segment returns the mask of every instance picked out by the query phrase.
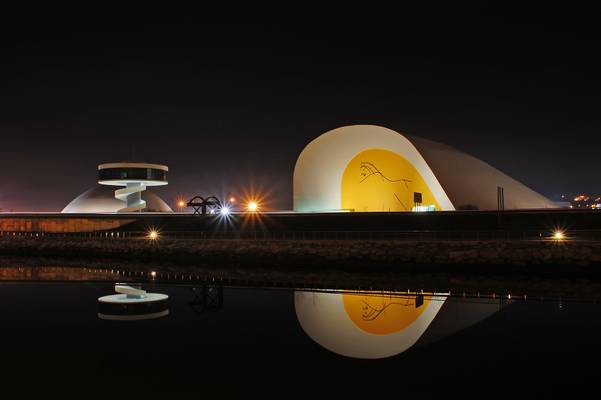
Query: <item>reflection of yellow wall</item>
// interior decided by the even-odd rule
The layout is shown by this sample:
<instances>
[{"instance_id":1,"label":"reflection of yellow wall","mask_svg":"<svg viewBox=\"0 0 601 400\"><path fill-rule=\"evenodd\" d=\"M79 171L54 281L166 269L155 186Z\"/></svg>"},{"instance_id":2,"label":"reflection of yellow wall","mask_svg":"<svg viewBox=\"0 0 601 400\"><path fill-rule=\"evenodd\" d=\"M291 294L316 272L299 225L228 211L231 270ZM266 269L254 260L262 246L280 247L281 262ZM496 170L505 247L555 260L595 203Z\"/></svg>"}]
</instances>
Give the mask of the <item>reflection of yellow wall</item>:
<instances>
[{"instance_id":1,"label":"reflection of yellow wall","mask_svg":"<svg viewBox=\"0 0 601 400\"><path fill-rule=\"evenodd\" d=\"M413 323L429 305L429 295L423 297L423 304L416 308L416 297L411 295L403 296L379 296L367 294L343 294L343 304L348 315L355 325L365 332L373 334L386 335L399 331L407 327Z\"/></svg>"},{"instance_id":2,"label":"reflection of yellow wall","mask_svg":"<svg viewBox=\"0 0 601 400\"><path fill-rule=\"evenodd\" d=\"M437 211L441 209L427 185L417 170L405 159L399 155L390 151L381 149L370 149L357 154L347 165L342 177L341 188L341 208L346 209L352 209L356 211L411 211L414 204L413 192L422 192L422 206L434 205Z\"/></svg>"}]
</instances>

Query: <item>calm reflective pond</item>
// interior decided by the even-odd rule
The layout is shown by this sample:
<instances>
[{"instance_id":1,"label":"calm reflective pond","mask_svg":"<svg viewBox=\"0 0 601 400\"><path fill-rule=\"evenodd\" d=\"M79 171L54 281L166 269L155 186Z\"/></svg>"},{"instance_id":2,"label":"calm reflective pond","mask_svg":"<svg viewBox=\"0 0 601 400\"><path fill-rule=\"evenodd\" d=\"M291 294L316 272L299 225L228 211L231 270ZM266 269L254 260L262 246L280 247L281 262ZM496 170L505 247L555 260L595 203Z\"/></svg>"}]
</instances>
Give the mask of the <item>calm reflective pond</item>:
<instances>
[{"instance_id":1,"label":"calm reflective pond","mask_svg":"<svg viewBox=\"0 0 601 400\"><path fill-rule=\"evenodd\" d=\"M63 275L44 280L37 277L15 281L14 271L5 270L0 287L0 314L2 342L2 386L47 394L76 391L86 395L124 393L169 397L178 392L194 393L198 397L240 397L315 398L327 393L346 397L428 395L494 397L501 394L519 397L529 394L553 393L559 386L574 393L596 389L600 373L593 362L600 357L601 306L592 302L529 299L485 296L463 297L441 292L383 291L236 287L208 282L177 283L143 282L142 287L150 292L168 294L167 312L149 319L133 318L131 313L114 320L100 312L98 299L114 293L114 282L100 280L98 275L81 273L77 282L65 282Z\"/></svg>"}]
</instances>

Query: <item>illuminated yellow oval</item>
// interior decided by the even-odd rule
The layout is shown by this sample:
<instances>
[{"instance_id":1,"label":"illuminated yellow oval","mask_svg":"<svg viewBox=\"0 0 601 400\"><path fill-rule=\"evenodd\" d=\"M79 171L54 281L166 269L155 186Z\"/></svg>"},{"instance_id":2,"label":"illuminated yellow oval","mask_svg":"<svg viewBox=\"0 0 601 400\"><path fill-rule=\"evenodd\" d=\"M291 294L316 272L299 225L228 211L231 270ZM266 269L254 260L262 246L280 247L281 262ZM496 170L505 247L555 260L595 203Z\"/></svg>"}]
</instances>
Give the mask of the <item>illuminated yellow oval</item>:
<instances>
[{"instance_id":1,"label":"illuminated yellow oval","mask_svg":"<svg viewBox=\"0 0 601 400\"><path fill-rule=\"evenodd\" d=\"M390 295L386 296L366 294L343 294L343 303L347 314L354 324L362 330L370 334L385 335L397 332L406 328L414 322L428 306L430 301L429 296L417 295L396 296Z\"/></svg>"},{"instance_id":2,"label":"illuminated yellow oval","mask_svg":"<svg viewBox=\"0 0 601 400\"><path fill-rule=\"evenodd\" d=\"M422 193L422 206L433 205L437 211L440 207L423 178L411 163L401 156L391 151L380 149L370 149L357 154L347 165L343 173L341 185L341 208L357 211L411 211L414 206L414 192Z\"/></svg>"}]
</instances>

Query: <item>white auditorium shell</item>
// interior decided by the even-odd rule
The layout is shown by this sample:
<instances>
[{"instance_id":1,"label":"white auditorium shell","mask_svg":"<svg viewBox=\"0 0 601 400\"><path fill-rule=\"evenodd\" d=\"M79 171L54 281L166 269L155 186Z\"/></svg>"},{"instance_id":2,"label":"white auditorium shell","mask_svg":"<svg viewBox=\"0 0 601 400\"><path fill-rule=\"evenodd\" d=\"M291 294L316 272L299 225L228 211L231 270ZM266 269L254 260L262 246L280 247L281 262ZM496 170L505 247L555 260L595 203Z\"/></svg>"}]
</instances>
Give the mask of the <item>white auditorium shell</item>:
<instances>
[{"instance_id":1,"label":"white auditorium shell","mask_svg":"<svg viewBox=\"0 0 601 400\"><path fill-rule=\"evenodd\" d=\"M537 209L558 207L555 203L479 159L443 144L417 137L406 136L387 128L371 125L356 125L338 128L325 133L308 144L301 153L295 166L293 187L295 211L412 211L416 193L423 197L423 206L432 205L437 210L475 209L484 210L497 210L497 187L503 187L505 209Z\"/></svg>"},{"instance_id":2,"label":"white auditorium shell","mask_svg":"<svg viewBox=\"0 0 601 400\"><path fill-rule=\"evenodd\" d=\"M62 211L64 213L113 213L118 211L123 208L123 202L115 198L114 194L115 188L109 186L99 185L88 190L77 197L68 204ZM143 211L158 212L172 212L172 209L157 195L150 191L144 191L141 195L142 199L146 201L146 209Z\"/></svg>"}]
</instances>

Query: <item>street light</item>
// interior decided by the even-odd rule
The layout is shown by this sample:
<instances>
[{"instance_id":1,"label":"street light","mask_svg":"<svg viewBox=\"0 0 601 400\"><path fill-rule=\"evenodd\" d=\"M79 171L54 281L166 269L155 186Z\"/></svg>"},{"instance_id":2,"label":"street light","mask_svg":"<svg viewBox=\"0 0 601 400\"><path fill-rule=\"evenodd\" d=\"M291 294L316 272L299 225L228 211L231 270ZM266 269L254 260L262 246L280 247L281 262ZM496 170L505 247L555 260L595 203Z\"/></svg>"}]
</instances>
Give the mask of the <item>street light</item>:
<instances>
[{"instance_id":1,"label":"street light","mask_svg":"<svg viewBox=\"0 0 601 400\"><path fill-rule=\"evenodd\" d=\"M257 202L253 201L250 201L247 205L247 210L250 212L256 212L258 210L258 206Z\"/></svg>"},{"instance_id":2,"label":"street light","mask_svg":"<svg viewBox=\"0 0 601 400\"><path fill-rule=\"evenodd\" d=\"M182 197L178 197L176 200L176 206L181 213L187 206L187 201Z\"/></svg>"}]
</instances>

